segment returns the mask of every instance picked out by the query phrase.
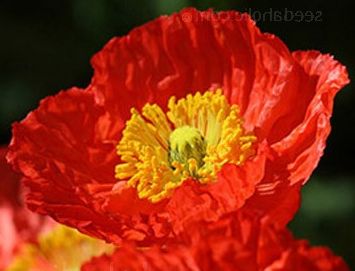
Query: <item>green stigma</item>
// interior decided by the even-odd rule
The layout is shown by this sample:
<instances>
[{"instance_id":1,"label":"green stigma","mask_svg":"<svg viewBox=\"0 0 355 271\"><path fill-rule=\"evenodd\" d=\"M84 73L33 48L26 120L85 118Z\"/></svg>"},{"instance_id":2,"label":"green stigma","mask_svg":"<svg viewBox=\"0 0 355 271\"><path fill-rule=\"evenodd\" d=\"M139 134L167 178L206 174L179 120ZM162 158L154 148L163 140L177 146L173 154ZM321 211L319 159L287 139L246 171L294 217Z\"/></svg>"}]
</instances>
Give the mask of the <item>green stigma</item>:
<instances>
[{"instance_id":1,"label":"green stigma","mask_svg":"<svg viewBox=\"0 0 355 271\"><path fill-rule=\"evenodd\" d=\"M189 167L189 162L192 158L196 161L197 169L203 166L204 162L203 158L205 157L206 153L206 142L199 130L193 127L189 126L184 126L177 128L170 134L169 141L169 161L171 165L174 162L178 162L184 165L187 170Z\"/></svg>"}]
</instances>

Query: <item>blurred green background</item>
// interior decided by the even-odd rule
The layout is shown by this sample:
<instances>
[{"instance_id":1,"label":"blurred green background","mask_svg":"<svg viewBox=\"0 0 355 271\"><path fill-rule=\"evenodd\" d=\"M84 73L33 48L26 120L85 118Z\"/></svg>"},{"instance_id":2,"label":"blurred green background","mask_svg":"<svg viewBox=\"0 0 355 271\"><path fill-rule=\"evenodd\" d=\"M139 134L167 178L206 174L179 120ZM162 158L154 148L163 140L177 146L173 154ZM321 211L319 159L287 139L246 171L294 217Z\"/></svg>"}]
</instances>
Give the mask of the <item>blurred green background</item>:
<instances>
[{"instance_id":1,"label":"blurred green background","mask_svg":"<svg viewBox=\"0 0 355 271\"><path fill-rule=\"evenodd\" d=\"M272 6L266 1L198 0L101 0L17 1L1 0L0 8L0 144L6 144L10 138L10 126L13 121L20 120L32 109L36 107L41 98L72 86L85 87L89 83L92 73L89 61L91 56L101 48L111 37L125 34L131 29L160 15L177 11L186 6L194 6L202 9L213 8L217 10L232 9L251 13L255 18L259 27L264 31L276 34L293 50L300 49L316 49L326 53L330 53L349 68L350 78L354 77L354 59L355 37L351 1L345 0L338 3L318 0L310 1L301 0L288 4L287 9L294 12L298 10L315 12L321 12L320 20L308 22L304 21L275 21L266 16L265 20L261 20L259 14L273 10L285 13L285 1L272 1ZM337 96L334 115L332 119L333 131L328 141L328 146L319 166L311 180L304 188L302 207L291 226L296 236L309 239L313 244L330 246L337 254L344 256L348 263L355 269L355 167L354 163L355 145L351 143L355 138L355 111L353 107L355 100L354 86L350 85Z\"/></svg>"}]
</instances>

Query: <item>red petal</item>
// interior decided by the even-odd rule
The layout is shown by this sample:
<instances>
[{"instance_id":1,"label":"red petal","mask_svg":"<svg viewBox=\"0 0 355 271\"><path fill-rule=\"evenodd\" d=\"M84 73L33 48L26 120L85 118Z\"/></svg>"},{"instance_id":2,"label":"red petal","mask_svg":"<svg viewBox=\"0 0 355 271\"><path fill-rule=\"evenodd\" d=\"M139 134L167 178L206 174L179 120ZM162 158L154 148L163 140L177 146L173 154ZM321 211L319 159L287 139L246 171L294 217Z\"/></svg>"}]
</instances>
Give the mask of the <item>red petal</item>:
<instances>
[{"instance_id":1,"label":"red petal","mask_svg":"<svg viewBox=\"0 0 355 271\"><path fill-rule=\"evenodd\" d=\"M260 124L265 117L268 106L277 102L280 98L276 95L282 88L292 69L294 61L286 46L275 36L261 33L248 15L232 11L215 13L211 10L200 12L191 7L170 16L163 16L130 32L127 36L113 39L97 54L93 57L92 62L95 71L91 86L99 102L107 107L112 112L123 119L128 119L130 115L129 111L131 107L141 108L147 102L156 103L165 108L168 100L171 96L183 97L196 91L204 92L212 87L220 86L230 101L239 104L243 112L248 111L246 118L251 128L258 118Z\"/></svg>"},{"instance_id":2,"label":"red petal","mask_svg":"<svg viewBox=\"0 0 355 271\"><path fill-rule=\"evenodd\" d=\"M15 124L13 128L13 140L11 144L8 159L27 179L25 183L30 190L27 202L30 208L42 214L49 214L58 221L101 238L118 240L115 236L107 237L113 230L121 228L118 224L108 217L100 213L92 207L96 206L92 196L85 191L87 183L100 183L106 186L110 184L108 191L115 181L113 174L115 165L118 161L114 148L117 143L112 134L117 130L102 108L96 105L93 96L90 92L77 89L72 89L61 93L56 96L47 98L42 101L39 108L31 113L19 124Z\"/></svg>"},{"instance_id":3,"label":"red petal","mask_svg":"<svg viewBox=\"0 0 355 271\"><path fill-rule=\"evenodd\" d=\"M322 247L310 247L305 240L295 240L290 232L285 229L279 230L262 223L254 214L238 212L212 223L202 223L193 226L185 237L175 240L174 244L168 243L161 247L155 246L148 248L137 248L132 245L125 245L119 248L110 256L105 255L88 262L82 267L82 271L117 270L135 270L139 271L148 270L154 271L165 270L176 270L187 271L196 270L212 271L216 270L233 271L256 271L260 270L271 271L289 270L294 271L349 271L349 269L341 258L333 254L329 249Z\"/></svg>"},{"instance_id":4,"label":"red petal","mask_svg":"<svg viewBox=\"0 0 355 271\"><path fill-rule=\"evenodd\" d=\"M302 104L291 106L287 103L283 106L291 109L289 114L301 117L300 121L295 122L289 116L279 120L270 133L269 142L274 142L271 147L275 152L271 152L273 157L267 162L265 176L258 186L257 193L248 201L248 207L255 208L266 214L269 221L281 225L285 225L291 220L299 205L299 186L306 182L317 165L325 147L325 143L330 131L330 119L332 112L334 96L348 81L346 69L329 55L322 55L318 52L313 51L309 52L294 52L294 59L301 65L302 71L299 79L302 84L292 90L290 95L299 95L298 99ZM294 126L288 134L282 131L288 122ZM300 91L306 91L304 97ZM296 97L290 102L295 103Z\"/></svg>"},{"instance_id":5,"label":"red petal","mask_svg":"<svg viewBox=\"0 0 355 271\"><path fill-rule=\"evenodd\" d=\"M290 173L289 179L292 184L299 182L305 182L309 177L319 161L325 147L325 143L330 131L330 118L332 113L334 97L337 92L345 85L349 82L348 76L345 67L336 61L329 55L323 55L315 51L308 52L298 52L294 53L294 57L300 64L308 76L308 80L305 82L305 86L312 83L314 94L307 105L306 110L301 123L293 129L291 133L280 141L275 143L272 147L277 153L277 159L282 160L281 163L285 165Z\"/></svg>"},{"instance_id":6,"label":"red petal","mask_svg":"<svg viewBox=\"0 0 355 271\"><path fill-rule=\"evenodd\" d=\"M138 250L131 246L127 245L120 248L111 256L105 255L94 259L84 265L81 269L81 271L97 271L108 270L123 271L127 270L142 271L148 270L155 271L164 271L168 270L181 271L200 271L195 262L189 250L182 247L177 246L170 250L164 249L159 249L158 247L154 247L147 250Z\"/></svg>"},{"instance_id":7,"label":"red petal","mask_svg":"<svg viewBox=\"0 0 355 271\"><path fill-rule=\"evenodd\" d=\"M307 241L300 240L295 240L292 245L289 246L288 249L283 251L279 259L275 261L269 266L264 270L271 271L281 271L285 270L296 271L350 271L349 267L346 264L341 257L335 256L328 248L324 247L310 247Z\"/></svg>"}]
</instances>

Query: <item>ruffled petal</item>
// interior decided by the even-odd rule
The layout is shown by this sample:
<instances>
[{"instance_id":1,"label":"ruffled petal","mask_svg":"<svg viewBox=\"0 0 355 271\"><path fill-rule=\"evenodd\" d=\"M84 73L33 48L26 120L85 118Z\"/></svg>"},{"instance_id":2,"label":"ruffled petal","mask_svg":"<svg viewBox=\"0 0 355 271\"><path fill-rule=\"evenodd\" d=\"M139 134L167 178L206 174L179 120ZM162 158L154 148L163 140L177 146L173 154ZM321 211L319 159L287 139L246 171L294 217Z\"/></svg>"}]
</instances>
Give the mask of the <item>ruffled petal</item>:
<instances>
[{"instance_id":1,"label":"ruffled petal","mask_svg":"<svg viewBox=\"0 0 355 271\"><path fill-rule=\"evenodd\" d=\"M123 271L127 270L142 271L148 270L155 271L164 271L168 269L176 271L200 271L194 260L190 251L182 246L176 246L169 250L167 249L159 249L158 247L154 247L147 250L138 250L133 246L125 245L117 250L113 255L109 256L106 255L96 258L82 266L81 271L97 271L108 270Z\"/></svg>"},{"instance_id":2,"label":"ruffled petal","mask_svg":"<svg viewBox=\"0 0 355 271\"><path fill-rule=\"evenodd\" d=\"M289 107L289 112L287 116L299 115L299 121L291 121L292 117L279 120L268 140L271 145L271 157L267 162L264 179L258 184L257 193L248 201L248 207L257 208L264 213L269 221L281 226L286 224L291 220L299 205L299 193L300 185L306 182L317 165L325 147L325 143L330 131L330 119L333 107L334 96L343 86L349 82L346 69L329 55L323 55L315 51L297 52L292 55L300 67L303 75L298 78L302 84L296 84L297 88L289 90L299 97L295 96L292 100L293 106L286 102L283 107ZM276 131L284 128L287 121L293 124L293 129L287 133ZM305 91L304 96L300 91Z\"/></svg>"},{"instance_id":3,"label":"ruffled petal","mask_svg":"<svg viewBox=\"0 0 355 271\"><path fill-rule=\"evenodd\" d=\"M304 88L311 86L310 91L314 92L311 99L307 105L302 118L302 122L295 126L291 133L279 141L274 143L272 146L276 153L276 164L283 164L290 173L288 179L291 184L307 181L314 169L317 165L325 147L326 140L330 132L330 118L332 114L334 98L336 93L345 85L349 82L348 75L345 67L335 60L329 55L323 55L316 51L302 52L294 52L294 58L301 66L308 77L304 84Z\"/></svg>"},{"instance_id":4,"label":"ruffled petal","mask_svg":"<svg viewBox=\"0 0 355 271\"><path fill-rule=\"evenodd\" d=\"M277 227L285 227L292 219L298 210L300 206L301 194L300 190L301 188L301 184L290 185L290 183L280 178L275 177L267 180L275 180L275 183L259 183L253 196L248 199L243 209L251 211L252 210L257 211L259 217L263 217L264 222L272 224Z\"/></svg>"},{"instance_id":5,"label":"ruffled petal","mask_svg":"<svg viewBox=\"0 0 355 271\"><path fill-rule=\"evenodd\" d=\"M109 269L118 270L130 270L141 271L146 270L157 271L161 270L204 271L224 270L229 271L256 271L260 270L271 271L289 270L294 271L346 271L350 270L342 259L334 254L328 249L324 247L311 247L306 240L296 240L288 230L271 227L261 221L253 213L239 212L223 218L216 222L198 224L191 228L188 236L172 244L167 243L163 246L154 246L150 248L138 248L128 244L118 248L112 256L105 255L94 259L82 266L82 271L96 271Z\"/></svg>"},{"instance_id":6,"label":"ruffled petal","mask_svg":"<svg viewBox=\"0 0 355 271\"><path fill-rule=\"evenodd\" d=\"M270 118L280 110L273 110L273 105L281 101L279 94L285 87L285 82L289 81L290 76L295 77L297 73L292 73L294 61L286 46L276 37L272 35L261 33L251 18L246 14L230 11L216 13L212 10L201 11L191 8L187 8L178 13L168 16L163 16L131 31L127 36L113 39L91 60L95 72L91 85L98 101L116 115L128 120L130 107L135 107L139 109L147 102L156 103L165 109L168 99L175 95L178 99L196 91L203 92L211 88L218 86L223 89L230 102L238 104L245 116L248 127L252 129L265 123L264 119Z\"/></svg>"},{"instance_id":7,"label":"ruffled petal","mask_svg":"<svg viewBox=\"0 0 355 271\"><path fill-rule=\"evenodd\" d=\"M167 201L164 201L154 204L145 199L139 199L136 190L123 185L115 186L110 194L103 196L103 211L110 217L122 224L122 229L120 234L123 239L135 241L142 246L147 246L156 243L164 243L166 239L171 238L173 234L170 218L164 209ZM117 228L115 232L119 232Z\"/></svg>"},{"instance_id":8,"label":"ruffled petal","mask_svg":"<svg viewBox=\"0 0 355 271\"><path fill-rule=\"evenodd\" d=\"M113 125L103 109L95 104L93 96L90 92L74 88L68 91L63 91L56 96L47 98L42 101L38 109L32 112L21 123L13 124L13 139L10 146L10 150L7 159L26 177L25 184L29 189L27 201L29 207L38 213L51 215L56 220L67 225L77 228L83 232L105 239L109 239L107 236L121 226L93 208L96 203L86 189L88 183L98 183L109 186L109 190L116 181L113 175L114 166L118 161L115 151L116 140L111 137L115 130ZM111 239L120 239L114 236Z\"/></svg>"},{"instance_id":9,"label":"ruffled petal","mask_svg":"<svg viewBox=\"0 0 355 271\"><path fill-rule=\"evenodd\" d=\"M328 248L324 247L311 247L306 240L297 240L287 249L282 252L279 259L274 262L264 270L267 271L281 271L285 270L296 271L350 271L349 267L346 264L341 257L334 255Z\"/></svg>"}]
</instances>

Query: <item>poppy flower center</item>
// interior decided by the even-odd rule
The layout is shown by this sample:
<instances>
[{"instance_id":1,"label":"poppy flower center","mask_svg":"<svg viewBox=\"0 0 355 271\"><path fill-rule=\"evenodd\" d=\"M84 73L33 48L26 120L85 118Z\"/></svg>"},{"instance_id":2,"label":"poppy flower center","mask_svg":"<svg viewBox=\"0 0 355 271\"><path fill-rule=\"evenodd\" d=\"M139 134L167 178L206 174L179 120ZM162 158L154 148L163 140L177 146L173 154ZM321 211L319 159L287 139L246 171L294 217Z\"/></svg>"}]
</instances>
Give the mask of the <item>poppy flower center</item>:
<instances>
[{"instance_id":1,"label":"poppy flower center","mask_svg":"<svg viewBox=\"0 0 355 271\"><path fill-rule=\"evenodd\" d=\"M169 140L169 161L173 169L174 167L174 163L179 163L184 165L184 170L188 171L190 176L197 178L199 177L196 171L204 165L204 158L206 154L206 142L201 133L198 129L190 126L184 126L175 129L170 135Z\"/></svg>"},{"instance_id":2,"label":"poppy flower center","mask_svg":"<svg viewBox=\"0 0 355 271\"><path fill-rule=\"evenodd\" d=\"M117 147L117 152L121 159L121 163L116 166L115 173L116 178L127 182L128 186L136 188L139 198L157 202L171 195L174 189L178 187L187 179L191 178L203 184L215 181L217 174L224 164L230 163L240 166L255 153L254 143L257 138L251 133L245 131L239 109L237 105L230 105L220 89L215 92L208 91L203 94L198 93L176 101L176 97L171 97L168 103L168 110L166 114L157 104L147 104L143 107L141 115L135 108L131 109L131 118L127 121L122 138Z\"/></svg>"}]
</instances>

